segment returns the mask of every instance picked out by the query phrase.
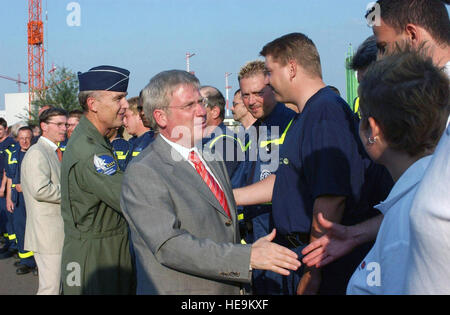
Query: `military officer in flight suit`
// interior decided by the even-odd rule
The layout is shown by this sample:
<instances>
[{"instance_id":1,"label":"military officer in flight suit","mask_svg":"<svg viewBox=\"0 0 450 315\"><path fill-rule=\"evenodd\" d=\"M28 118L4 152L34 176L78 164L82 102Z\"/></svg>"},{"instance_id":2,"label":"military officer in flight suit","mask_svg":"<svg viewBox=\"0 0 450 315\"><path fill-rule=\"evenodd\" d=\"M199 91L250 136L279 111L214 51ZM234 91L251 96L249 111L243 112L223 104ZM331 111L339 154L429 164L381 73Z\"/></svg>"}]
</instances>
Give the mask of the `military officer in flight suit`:
<instances>
[{"instance_id":1,"label":"military officer in flight suit","mask_svg":"<svg viewBox=\"0 0 450 315\"><path fill-rule=\"evenodd\" d=\"M120 196L123 173L119 168L110 144L105 137L109 130L121 126L128 103L126 99L130 71L112 66L98 66L84 73L78 73L80 93L79 98L84 114L69 141L63 159L61 173L61 188L62 192L61 211L64 221L65 238L62 257L62 278L64 294L135 294L132 263L129 248L128 226L120 208Z\"/></svg>"}]
</instances>

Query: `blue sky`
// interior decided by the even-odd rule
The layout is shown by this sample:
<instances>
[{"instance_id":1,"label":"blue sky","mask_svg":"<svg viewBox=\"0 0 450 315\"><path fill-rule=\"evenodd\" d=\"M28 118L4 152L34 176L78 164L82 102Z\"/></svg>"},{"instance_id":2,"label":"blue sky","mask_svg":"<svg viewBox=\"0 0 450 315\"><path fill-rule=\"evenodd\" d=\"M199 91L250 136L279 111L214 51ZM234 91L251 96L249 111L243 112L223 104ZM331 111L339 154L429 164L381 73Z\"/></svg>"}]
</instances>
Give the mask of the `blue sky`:
<instances>
[{"instance_id":1,"label":"blue sky","mask_svg":"<svg viewBox=\"0 0 450 315\"><path fill-rule=\"evenodd\" d=\"M46 10L48 18L46 25L46 77L52 64L66 67L74 72L86 71L92 67L104 64L119 66L131 71L129 96L137 95L153 75L163 70L176 69L186 69L185 52L196 53L191 59L191 68L203 84L216 86L225 94L225 72L232 73L229 83L232 87L230 95L238 88L237 75L241 66L249 61L261 58L258 53L266 43L282 35L293 32L304 32L315 42L321 56L324 79L327 84L334 85L345 95L345 59L350 42L356 48L364 39L373 33L364 20L364 12L370 0L348 0L342 1L328 0L125 0L43 0L44 20ZM20 73L22 80L27 81L27 40L28 0L2 0L0 54L0 75L15 77ZM68 26L66 19L71 12L66 9L70 2L77 2L81 9L81 26ZM4 93L14 93L18 91L17 83L0 78L0 109L4 108ZM28 86L22 86L22 91L26 91Z\"/></svg>"}]
</instances>

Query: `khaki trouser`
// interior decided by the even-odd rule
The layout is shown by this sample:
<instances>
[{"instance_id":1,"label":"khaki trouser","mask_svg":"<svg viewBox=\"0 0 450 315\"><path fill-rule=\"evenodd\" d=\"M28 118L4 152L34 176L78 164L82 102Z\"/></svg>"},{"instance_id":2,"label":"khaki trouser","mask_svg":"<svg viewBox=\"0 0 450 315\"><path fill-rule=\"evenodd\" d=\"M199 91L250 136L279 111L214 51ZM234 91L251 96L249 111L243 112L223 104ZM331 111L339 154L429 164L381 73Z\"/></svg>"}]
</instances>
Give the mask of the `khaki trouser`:
<instances>
[{"instance_id":1,"label":"khaki trouser","mask_svg":"<svg viewBox=\"0 0 450 315\"><path fill-rule=\"evenodd\" d=\"M38 268L39 278L39 286L38 290L37 295L59 295L61 287L61 254L54 255L52 254L40 254L35 252L34 255L36 263Z\"/></svg>"}]
</instances>

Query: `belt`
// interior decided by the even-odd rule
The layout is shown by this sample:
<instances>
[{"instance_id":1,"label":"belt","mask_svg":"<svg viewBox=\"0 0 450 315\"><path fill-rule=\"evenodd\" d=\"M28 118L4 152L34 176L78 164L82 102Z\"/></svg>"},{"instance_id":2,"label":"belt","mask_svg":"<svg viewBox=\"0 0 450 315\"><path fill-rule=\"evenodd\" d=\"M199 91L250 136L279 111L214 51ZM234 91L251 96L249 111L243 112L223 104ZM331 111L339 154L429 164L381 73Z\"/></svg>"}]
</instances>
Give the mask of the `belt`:
<instances>
[{"instance_id":1,"label":"belt","mask_svg":"<svg viewBox=\"0 0 450 315\"><path fill-rule=\"evenodd\" d=\"M290 245L291 245L295 248L308 244L310 240L310 234L308 233L291 233L286 235L285 236L286 240L288 241Z\"/></svg>"}]
</instances>

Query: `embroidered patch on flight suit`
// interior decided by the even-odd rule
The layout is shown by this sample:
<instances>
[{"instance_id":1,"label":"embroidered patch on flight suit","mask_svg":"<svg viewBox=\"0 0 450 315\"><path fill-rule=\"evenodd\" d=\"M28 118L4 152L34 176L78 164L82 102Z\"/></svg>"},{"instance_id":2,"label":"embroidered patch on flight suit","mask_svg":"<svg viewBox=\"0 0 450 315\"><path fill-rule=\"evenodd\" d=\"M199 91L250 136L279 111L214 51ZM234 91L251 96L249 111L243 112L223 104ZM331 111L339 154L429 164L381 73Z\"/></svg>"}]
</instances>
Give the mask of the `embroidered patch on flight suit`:
<instances>
[{"instance_id":1,"label":"embroidered patch on flight suit","mask_svg":"<svg viewBox=\"0 0 450 315\"><path fill-rule=\"evenodd\" d=\"M107 155L103 155L99 157L96 155L94 155L94 165L98 173L108 175L114 175L117 171L118 167L117 164L112 156Z\"/></svg>"}]
</instances>

